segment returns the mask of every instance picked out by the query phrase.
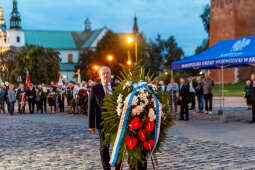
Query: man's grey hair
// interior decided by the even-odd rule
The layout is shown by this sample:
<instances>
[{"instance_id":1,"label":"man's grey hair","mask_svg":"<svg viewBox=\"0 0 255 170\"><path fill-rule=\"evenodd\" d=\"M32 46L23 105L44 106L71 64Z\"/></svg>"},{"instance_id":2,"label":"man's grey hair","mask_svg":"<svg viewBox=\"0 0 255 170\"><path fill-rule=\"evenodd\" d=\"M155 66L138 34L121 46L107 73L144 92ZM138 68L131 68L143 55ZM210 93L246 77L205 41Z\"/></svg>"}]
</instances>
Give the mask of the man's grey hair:
<instances>
[{"instance_id":1,"label":"man's grey hair","mask_svg":"<svg viewBox=\"0 0 255 170\"><path fill-rule=\"evenodd\" d=\"M100 68L99 72L100 74L103 70L108 69L111 73L111 71L110 67L106 66L104 66Z\"/></svg>"},{"instance_id":2,"label":"man's grey hair","mask_svg":"<svg viewBox=\"0 0 255 170\"><path fill-rule=\"evenodd\" d=\"M180 78L180 81L185 82L185 79L184 78Z\"/></svg>"}]
</instances>

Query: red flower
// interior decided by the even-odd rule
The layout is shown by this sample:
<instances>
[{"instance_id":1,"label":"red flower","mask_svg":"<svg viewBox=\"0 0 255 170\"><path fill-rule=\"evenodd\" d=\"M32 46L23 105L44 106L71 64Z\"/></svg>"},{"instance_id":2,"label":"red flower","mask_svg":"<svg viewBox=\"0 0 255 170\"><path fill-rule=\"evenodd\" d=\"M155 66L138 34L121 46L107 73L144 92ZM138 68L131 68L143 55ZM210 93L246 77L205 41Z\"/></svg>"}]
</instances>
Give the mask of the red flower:
<instances>
[{"instance_id":1,"label":"red flower","mask_svg":"<svg viewBox=\"0 0 255 170\"><path fill-rule=\"evenodd\" d=\"M155 126L155 121L150 121L148 118L145 130L146 132L150 132L153 131L153 130Z\"/></svg>"},{"instance_id":2,"label":"red flower","mask_svg":"<svg viewBox=\"0 0 255 170\"><path fill-rule=\"evenodd\" d=\"M87 90L83 89L81 89L78 91L78 95L87 95Z\"/></svg>"},{"instance_id":3,"label":"red flower","mask_svg":"<svg viewBox=\"0 0 255 170\"><path fill-rule=\"evenodd\" d=\"M144 144L144 148L147 150L152 150L152 149L154 145L154 140L149 140L151 141L145 141Z\"/></svg>"},{"instance_id":4,"label":"red flower","mask_svg":"<svg viewBox=\"0 0 255 170\"><path fill-rule=\"evenodd\" d=\"M132 130L138 129L142 127L142 124L139 118L137 117L135 117L131 122L129 126L129 129Z\"/></svg>"},{"instance_id":5,"label":"red flower","mask_svg":"<svg viewBox=\"0 0 255 170\"><path fill-rule=\"evenodd\" d=\"M145 133L145 131L143 130L139 130L138 134L139 138L142 142L144 142L146 138Z\"/></svg>"},{"instance_id":6,"label":"red flower","mask_svg":"<svg viewBox=\"0 0 255 170\"><path fill-rule=\"evenodd\" d=\"M136 145L137 143L137 139L134 137L127 136L125 142L126 140L126 146L127 144L128 148L132 150Z\"/></svg>"}]
</instances>

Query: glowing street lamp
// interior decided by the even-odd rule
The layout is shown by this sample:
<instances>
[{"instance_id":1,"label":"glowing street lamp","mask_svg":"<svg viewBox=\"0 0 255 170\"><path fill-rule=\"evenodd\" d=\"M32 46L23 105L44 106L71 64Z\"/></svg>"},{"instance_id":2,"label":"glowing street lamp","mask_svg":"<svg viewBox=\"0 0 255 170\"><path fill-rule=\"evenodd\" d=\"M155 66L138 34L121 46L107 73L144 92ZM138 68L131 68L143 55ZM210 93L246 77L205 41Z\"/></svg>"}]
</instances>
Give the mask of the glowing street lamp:
<instances>
[{"instance_id":1,"label":"glowing street lamp","mask_svg":"<svg viewBox=\"0 0 255 170\"><path fill-rule=\"evenodd\" d=\"M128 36L126 37L126 41L129 45L130 44L134 43L135 47L135 58L136 56L135 60L136 58L136 64L138 61L138 51L137 47L138 49L137 45L138 47L137 42L137 37L133 38L132 36Z\"/></svg>"},{"instance_id":2,"label":"glowing street lamp","mask_svg":"<svg viewBox=\"0 0 255 170\"><path fill-rule=\"evenodd\" d=\"M108 61L112 61L113 60L113 56L111 55L110 54L107 58Z\"/></svg>"},{"instance_id":3,"label":"glowing street lamp","mask_svg":"<svg viewBox=\"0 0 255 170\"><path fill-rule=\"evenodd\" d=\"M133 43L134 40L133 39L131 36L129 36L126 38L126 42L129 44Z\"/></svg>"},{"instance_id":4,"label":"glowing street lamp","mask_svg":"<svg viewBox=\"0 0 255 170\"><path fill-rule=\"evenodd\" d=\"M131 60L128 60L127 63L129 66L132 64Z\"/></svg>"},{"instance_id":5,"label":"glowing street lamp","mask_svg":"<svg viewBox=\"0 0 255 170\"><path fill-rule=\"evenodd\" d=\"M93 69L96 71L98 71L99 67L100 66L94 65Z\"/></svg>"}]
</instances>

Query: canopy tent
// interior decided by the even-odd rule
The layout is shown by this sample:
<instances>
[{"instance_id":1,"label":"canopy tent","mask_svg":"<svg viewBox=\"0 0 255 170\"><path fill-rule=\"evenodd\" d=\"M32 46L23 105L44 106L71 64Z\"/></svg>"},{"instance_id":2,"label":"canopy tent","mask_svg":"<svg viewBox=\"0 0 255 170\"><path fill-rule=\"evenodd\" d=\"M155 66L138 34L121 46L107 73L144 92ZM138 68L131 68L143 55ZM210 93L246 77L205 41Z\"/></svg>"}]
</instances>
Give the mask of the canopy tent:
<instances>
[{"instance_id":1,"label":"canopy tent","mask_svg":"<svg viewBox=\"0 0 255 170\"><path fill-rule=\"evenodd\" d=\"M255 37L246 37L244 38L237 39L231 40L226 40L220 41L216 44L210 48L198 54L172 63L172 69L175 70L180 70L203 69L208 69L219 68L220 66L229 67L234 67L252 64L255 64Z\"/></svg>"},{"instance_id":2,"label":"canopy tent","mask_svg":"<svg viewBox=\"0 0 255 170\"><path fill-rule=\"evenodd\" d=\"M204 69L210 69L221 68L221 74L222 90L221 107L221 111L223 114L224 102L224 67L232 67L245 66L255 64L255 37L247 37L231 40L226 40L220 41L216 44L210 48L198 54L172 63L172 70L181 70ZM224 120L224 115L223 118Z\"/></svg>"}]
</instances>

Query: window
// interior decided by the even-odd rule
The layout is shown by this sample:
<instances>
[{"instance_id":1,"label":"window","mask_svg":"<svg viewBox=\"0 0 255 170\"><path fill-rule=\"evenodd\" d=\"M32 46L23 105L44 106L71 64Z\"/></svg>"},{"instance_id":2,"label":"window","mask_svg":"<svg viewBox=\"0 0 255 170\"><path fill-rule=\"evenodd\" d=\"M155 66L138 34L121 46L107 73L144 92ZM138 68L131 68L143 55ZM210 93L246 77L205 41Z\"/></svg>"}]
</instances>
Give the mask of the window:
<instances>
[{"instance_id":1,"label":"window","mask_svg":"<svg viewBox=\"0 0 255 170\"><path fill-rule=\"evenodd\" d=\"M73 54L68 54L68 63L72 63L73 61Z\"/></svg>"},{"instance_id":2,"label":"window","mask_svg":"<svg viewBox=\"0 0 255 170\"><path fill-rule=\"evenodd\" d=\"M20 41L20 37L18 35L17 37L17 43L21 42Z\"/></svg>"}]
</instances>

